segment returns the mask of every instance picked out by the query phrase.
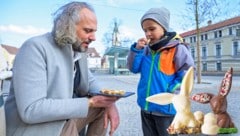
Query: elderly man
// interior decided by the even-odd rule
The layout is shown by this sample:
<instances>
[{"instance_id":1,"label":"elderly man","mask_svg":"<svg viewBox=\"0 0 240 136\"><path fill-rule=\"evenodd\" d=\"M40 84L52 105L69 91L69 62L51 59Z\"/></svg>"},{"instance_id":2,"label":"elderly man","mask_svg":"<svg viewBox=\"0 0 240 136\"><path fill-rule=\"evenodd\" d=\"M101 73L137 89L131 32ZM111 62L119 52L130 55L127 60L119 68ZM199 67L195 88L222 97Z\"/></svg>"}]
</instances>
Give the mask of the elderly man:
<instances>
[{"instance_id":1,"label":"elderly man","mask_svg":"<svg viewBox=\"0 0 240 136\"><path fill-rule=\"evenodd\" d=\"M117 97L93 96L88 95L101 89L88 69L87 64L86 51L90 43L95 40L95 33L97 30L97 19L92 7L86 3L82 2L72 2L62 6L55 14L53 32L31 38L24 43L16 56L13 68L13 77L9 96L6 103L6 114L7 136L17 135L18 136L77 136L81 129L88 125L87 136L104 136L106 132L109 121L110 121L110 136L115 131L119 124L119 115L115 104Z\"/></svg>"}]
</instances>

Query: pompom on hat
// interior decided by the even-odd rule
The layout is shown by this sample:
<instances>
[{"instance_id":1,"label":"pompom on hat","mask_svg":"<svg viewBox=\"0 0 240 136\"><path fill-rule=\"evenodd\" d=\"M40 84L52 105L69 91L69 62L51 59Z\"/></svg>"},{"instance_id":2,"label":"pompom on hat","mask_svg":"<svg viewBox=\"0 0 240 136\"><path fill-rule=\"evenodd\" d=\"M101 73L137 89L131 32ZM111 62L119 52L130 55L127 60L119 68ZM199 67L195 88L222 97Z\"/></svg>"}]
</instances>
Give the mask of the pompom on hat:
<instances>
[{"instance_id":1,"label":"pompom on hat","mask_svg":"<svg viewBox=\"0 0 240 136\"><path fill-rule=\"evenodd\" d=\"M143 24L143 20L144 21L147 19L151 19L158 23L159 24L167 31L169 30L169 28L170 14L169 10L163 7L159 7L161 8L152 8L150 9L142 16L141 21L141 25Z\"/></svg>"}]
</instances>

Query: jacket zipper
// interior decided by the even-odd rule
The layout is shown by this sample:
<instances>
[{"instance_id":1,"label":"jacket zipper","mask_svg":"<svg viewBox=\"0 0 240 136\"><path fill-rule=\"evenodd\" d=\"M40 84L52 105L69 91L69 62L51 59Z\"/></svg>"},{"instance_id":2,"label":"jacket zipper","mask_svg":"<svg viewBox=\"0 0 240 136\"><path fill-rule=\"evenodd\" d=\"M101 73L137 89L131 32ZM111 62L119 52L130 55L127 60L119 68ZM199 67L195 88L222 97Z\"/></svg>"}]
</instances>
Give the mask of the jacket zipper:
<instances>
[{"instance_id":1,"label":"jacket zipper","mask_svg":"<svg viewBox=\"0 0 240 136\"><path fill-rule=\"evenodd\" d=\"M150 90L152 77L151 79L152 75L152 73L155 60L155 58L157 54L158 53L153 52L155 53L152 53L152 58L153 58L151 62L151 65L149 77L148 80L149 78L148 83L146 95L146 99L150 94ZM144 110L145 109L147 111L149 106L149 102L146 101L145 106Z\"/></svg>"}]
</instances>

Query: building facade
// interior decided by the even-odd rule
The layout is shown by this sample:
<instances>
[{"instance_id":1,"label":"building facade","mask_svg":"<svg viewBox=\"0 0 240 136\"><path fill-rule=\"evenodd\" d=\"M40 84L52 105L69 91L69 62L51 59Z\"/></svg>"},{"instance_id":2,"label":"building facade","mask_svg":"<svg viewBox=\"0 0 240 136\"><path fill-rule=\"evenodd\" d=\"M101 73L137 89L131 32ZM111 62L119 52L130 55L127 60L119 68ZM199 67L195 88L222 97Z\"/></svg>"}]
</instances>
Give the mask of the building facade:
<instances>
[{"instance_id":1,"label":"building facade","mask_svg":"<svg viewBox=\"0 0 240 136\"><path fill-rule=\"evenodd\" d=\"M87 51L88 59L87 57L88 61L88 67L91 69L100 69L101 67L101 57L94 47L89 47Z\"/></svg>"},{"instance_id":2,"label":"building facade","mask_svg":"<svg viewBox=\"0 0 240 136\"><path fill-rule=\"evenodd\" d=\"M239 73L240 73L240 16L238 16L233 18L219 22L214 24L213 25L211 21L209 21L207 26L200 28L200 35L199 39L200 43L200 48L201 64L202 73L219 73L227 71L229 67L233 67L234 72ZM194 59L197 65L197 54L196 50L197 40L197 35L196 30L191 30L193 31L188 31L181 34L180 34L184 40L184 42L186 42L190 44L191 52Z\"/></svg>"},{"instance_id":3,"label":"building facade","mask_svg":"<svg viewBox=\"0 0 240 136\"><path fill-rule=\"evenodd\" d=\"M18 50L18 48L12 46L1 44L0 47L0 67L1 71L3 69L7 70L5 69L9 70L12 69L13 64L15 57L16 54Z\"/></svg>"},{"instance_id":4,"label":"building facade","mask_svg":"<svg viewBox=\"0 0 240 136\"><path fill-rule=\"evenodd\" d=\"M105 65L109 67L109 72L110 74L114 74L129 73L129 70L127 68L127 55L129 51L129 47L125 47L121 45L121 42L119 36L119 31L117 22L115 22L114 25L112 36L112 46L107 48L105 51L104 56L104 57L108 59L106 62L110 63L109 64Z\"/></svg>"}]
</instances>

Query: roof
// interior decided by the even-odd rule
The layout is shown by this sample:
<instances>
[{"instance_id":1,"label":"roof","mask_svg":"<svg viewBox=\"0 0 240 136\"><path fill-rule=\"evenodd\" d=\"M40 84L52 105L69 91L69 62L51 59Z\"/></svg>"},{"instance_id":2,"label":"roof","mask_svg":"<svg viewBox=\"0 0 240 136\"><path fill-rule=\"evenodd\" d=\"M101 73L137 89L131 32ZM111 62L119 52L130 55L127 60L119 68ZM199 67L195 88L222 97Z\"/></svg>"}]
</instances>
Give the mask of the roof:
<instances>
[{"instance_id":1,"label":"roof","mask_svg":"<svg viewBox=\"0 0 240 136\"><path fill-rule=\"evenodd\" d=\"M89 55L88 56L92 58L96 58L101 56L99 54L94 47L89 47L87 51L87 52Z\"/></svg>"},{"instance_id":2,"label":"roof","mask_svg":"<svg viewBox=\"0 0 240 136\"><path fill-rule=\"evenodd\" d=\"M12 55L16 55L17 51L18 53L18 48L8 45L1 44L3 45L1 46L5 49L7 49L5 50L9 52L8 53Z\"/></svg>"},{"instance_id":3,"label":"roof","mask_svg":"<svg viewBox=\"0 0 240 136\"><path fill-rule=\"evenodd\" d=\"M104 55L114 56L116 52L117 54L118 52L119 57L126 57L129 51L129 47L116 46L112 46L112 47L107 48L105 51Z\"/></svg>"},{"instance_id":4,"label":"roof","mask_svg":"<svg viewBox=\"0 0 240 136\"><path fill-rule=\"evenodd\" d=\"M240 16L239 16L229 19L213 24L211 24L207 26L200 28L201 33L206 32L213 30L214 30L224 27L229 26L240 23ZM196 34L196 30L191 30L180 34L182 38Z\"/></svg>"}]
</instances>

